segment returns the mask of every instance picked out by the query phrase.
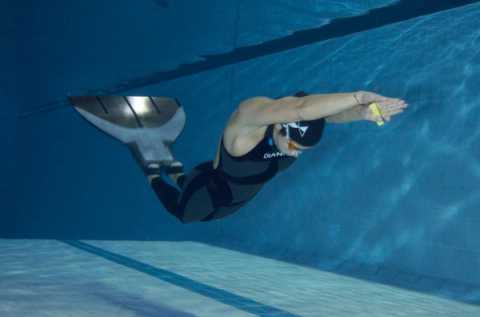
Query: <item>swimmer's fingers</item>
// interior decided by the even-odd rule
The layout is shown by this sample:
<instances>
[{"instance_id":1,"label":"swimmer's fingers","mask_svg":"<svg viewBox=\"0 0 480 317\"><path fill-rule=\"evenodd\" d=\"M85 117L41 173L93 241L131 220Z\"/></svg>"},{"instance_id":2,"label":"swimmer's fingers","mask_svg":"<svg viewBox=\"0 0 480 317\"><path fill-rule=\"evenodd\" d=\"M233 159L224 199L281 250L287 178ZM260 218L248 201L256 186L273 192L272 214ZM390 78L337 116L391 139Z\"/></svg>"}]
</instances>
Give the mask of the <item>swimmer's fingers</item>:
<instances>
[{"instance_id":1,"label":"swimmer's fingers","mask_svg":"<svg viewBox=\"0 0 480 317\"><path fill-rule=\"evenodd\" d=\"M363 116L365 120L377 122L382 122L386 121L386 122L390 121L392 117L399 114L403 112L408 105L402 100L396 99L389 99L383 101L372 103L370 105L363 107Z\"/></svg>"},{"instance_id":2,"label":"swimmer's fingers","mask_svg":"<svg viewBox=\"0 0 480 317\"><path fill-rule=\"evenodd\" d=\"M385 109L398 108L404 108L408 107L408 105L404 100L395 98L388 98L388 99L380 101L377 102L377 103L383 111Z\"/></svg>"},{"instance_id":3,"label":"swimmer's fingers","mask_svg":"<svg viewBox=\"0 0 480 317\"><path fill-rule=\"evenodd\" d=\"M391 116L392 117L401 113L405 110L402 109L398 109L394 110L391 110L384 113L383 112L383 117L387 122L391 120Z\"/></svg>"},{"instance_id":4,"label":"swimmer's fingers","mask_svg":"<svg viewBox=\"0 0 480 317\"><path fill-rule=\"evenodd\" d=\"M406 103L402 100L392 100L384 103L379 106L380 107L382 116L386 121L390 121L391 117L401 113L405 110L404 109L408 107L408 104Z\"/></svg>"}]
</instances>

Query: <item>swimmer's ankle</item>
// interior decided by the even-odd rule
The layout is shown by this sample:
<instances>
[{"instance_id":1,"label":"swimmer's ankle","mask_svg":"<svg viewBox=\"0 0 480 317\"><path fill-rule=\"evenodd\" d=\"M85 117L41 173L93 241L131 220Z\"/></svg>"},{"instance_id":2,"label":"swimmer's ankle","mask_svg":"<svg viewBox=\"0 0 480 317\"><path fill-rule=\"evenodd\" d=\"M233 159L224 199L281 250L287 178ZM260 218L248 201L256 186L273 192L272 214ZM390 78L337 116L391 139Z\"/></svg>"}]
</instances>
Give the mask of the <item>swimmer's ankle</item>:
<instances>
[{"instance_id":1,"label":"swimmer's ankle","mask_svg":"<svg viewBox=\"0 0 480 317\"><path fill-rule=\"evenodd\" d=\"M146 175L150 183L151 184L154 179L164 177L168 176L175 184L182 184L183 182L182 178L184 178L183 165L180 161L174 161L168 165L164 165L156 163L152 164L148 166L148 170L146 170Z\"/></svg>"},{"instance_id":2,"label":"swimmer's ankle","mask_svg":"<svg viewBox=\"0 0 480 317\"><path fill-rule=\"evenodd\" d=\"M184 176L185 178L185 174L183 173L176 173L174 174L167 174L175 184L180 185L178 186L182 187L183 181Z\"/></svg>"},{"instance_id":3,"label":"swimmer's ankle","mask_svg":"<svg viewBox=\"0 0 480 317\"><path fill-rule=\"evenodd\" d=\"M152 175L147 175L147 178L150 184L152 184L153 180L162 176L155 174L150 174Z\"/></svg>"}]
</instances>

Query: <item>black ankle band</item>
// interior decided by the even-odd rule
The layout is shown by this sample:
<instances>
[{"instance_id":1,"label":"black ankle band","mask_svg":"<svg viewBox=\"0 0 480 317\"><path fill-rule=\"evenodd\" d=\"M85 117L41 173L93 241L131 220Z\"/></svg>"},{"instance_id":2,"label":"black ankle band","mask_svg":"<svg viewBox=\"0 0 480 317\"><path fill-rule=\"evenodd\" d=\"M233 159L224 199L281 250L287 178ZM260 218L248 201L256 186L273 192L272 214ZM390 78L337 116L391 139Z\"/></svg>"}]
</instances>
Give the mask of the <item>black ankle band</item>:
<instances>
[{"instance_id":1,"label":"black ankle band","mask_svg":"<svg viewBox=\"0 0 480 317\"><path fill-rule=\"evenodd\" d=\"M183 165L172 165L168 166L165 166L164 169L167 174L175 174L184 173L183 169Z\"/></svg>"}]
</instances>

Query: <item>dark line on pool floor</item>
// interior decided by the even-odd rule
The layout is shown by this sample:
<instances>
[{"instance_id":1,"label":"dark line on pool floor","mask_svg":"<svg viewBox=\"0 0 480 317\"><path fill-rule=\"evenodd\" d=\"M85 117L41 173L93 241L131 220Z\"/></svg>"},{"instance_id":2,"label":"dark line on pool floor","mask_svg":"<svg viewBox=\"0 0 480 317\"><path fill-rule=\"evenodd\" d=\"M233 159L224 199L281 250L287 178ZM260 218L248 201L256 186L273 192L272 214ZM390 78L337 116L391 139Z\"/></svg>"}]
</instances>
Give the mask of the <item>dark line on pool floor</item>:
<instances>
[{"instance_id":1,"label":"dark line on pool floor","mask_svg":"<svg viewBox=\"0 0 480 317\"><path fill-rule=\"evenodd\" d=\"M80 241L72 240L59 240L59 241L76 248L101 257L110 261L149 275L155 278L190 291L213 299L217 301L243 311L259 316L271 316L294 317L301 317L287 311L276 308L230 292L225 290L210 286L164 269L160 269L148 264L117 254Z\"/></svg>"}]
</instances>

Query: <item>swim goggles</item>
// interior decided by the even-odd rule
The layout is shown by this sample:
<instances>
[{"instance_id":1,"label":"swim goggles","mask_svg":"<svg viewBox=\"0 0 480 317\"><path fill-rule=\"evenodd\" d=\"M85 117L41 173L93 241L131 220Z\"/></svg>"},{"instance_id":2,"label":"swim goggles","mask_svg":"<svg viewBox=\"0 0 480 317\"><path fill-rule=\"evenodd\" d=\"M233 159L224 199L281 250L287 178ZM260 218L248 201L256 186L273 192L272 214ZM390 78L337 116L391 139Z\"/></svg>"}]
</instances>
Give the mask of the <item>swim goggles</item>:
<instances>
[{"instance_id":1,"label":"swim goggles","mask_svg":"<svg viewBox=\"0 0 480 317\"><path fill-rule=\"evenodd\" d=\"M298 129L302 132L305 133L308 128L309 127L303 127L294 122L295 123L288 123L282 124L283 129L279 132L287 138L288 149L291 151L303 151L303 149L298 147L290 138L290 127Z\"/></svg>"}]
</instances>

